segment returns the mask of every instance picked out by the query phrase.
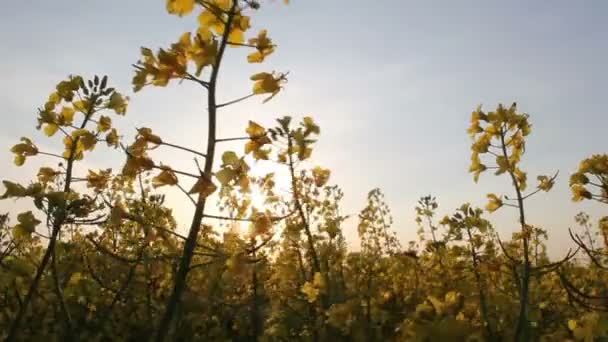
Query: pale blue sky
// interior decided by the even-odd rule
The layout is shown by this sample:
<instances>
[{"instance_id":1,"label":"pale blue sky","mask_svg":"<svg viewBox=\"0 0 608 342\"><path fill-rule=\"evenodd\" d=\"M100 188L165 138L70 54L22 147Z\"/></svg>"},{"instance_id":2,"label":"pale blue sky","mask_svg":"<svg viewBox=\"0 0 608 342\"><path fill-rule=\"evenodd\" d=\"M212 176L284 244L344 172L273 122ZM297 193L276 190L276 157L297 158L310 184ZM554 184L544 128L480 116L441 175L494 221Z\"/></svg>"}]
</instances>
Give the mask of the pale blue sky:
<instances>
[{"instance_id":1,"label":"pale blue sky","mask_svg":"<svg viewBox=\"0 0 608 342\"><path fill-rule=\"evenodd\" d=\"M383 189L396 219L395 228L404 241L414 236L413 211L417 198L430 192L439 198L441 213L447 213L466 200L482 206L487 192L509 191L509 181L486 174L477 185L467 172L470 140L465 132L471 111L480 103L491 109L499 102L517 101L521 110L530 113L534 128L523 164L530 178L560 170L561 174L554 191L529 201L530 222L549 228L555 252L567 244L567 230L577 212L584 209L598 216L607 210L591 203L575 204L569 201L567 178L581 159L593 153L604 153L608 144L606 103L608 71L608 1L383 1L293 0L288 7L278 0L264 2L263 10L252 18L254 29L266 28L279 49L261 66L246 65L242 49L230 49L218 96L226 101L250 92L249 74L264 70L290 71L290 81L280 95L264 106L258 98L232 107L219 115L221 136L240 135L249 118L267 125L280 115L312 115L323 128L314 161L333 170L332 180L344 187L346 212L354 213L364 205L366 192L375 186ZM130 94L131 64L138 59L139 45L155 48L169 45L183 32L195 28L195 17L178 18L165 14L163 1L123 0L85 1L69 0L7 1L0 12L0 41L3 47L0 57L2 119L0 145L8 148L23 135L31 136L35 120L35 108L44 102L55 83L69 74L108 74L118 89ZM117 126L131 135L134 126L146 125L175 142L203 149L205 126L203 95L193 86L175 84L165 89L147 89L133 96L129 114ZM491 216L502 234L517 229L515 212L507 209ZM123 159L118 154L98 153L90 159L88 166L103 167L110 161L117 167ZM24 180L37 162L24 168L3 167L0 178ZM190 210L188 203L171 193L178 217L185 222ZM0 154L0 163L7 166L12 157L8 151ZM50 146L60 146L60 141L49 142L36 133L35 138ZM349 237L355 236L354 220L345 228ZM181 158L176 165L191 167L191 158ZM15 204L3 201L2 208L14 208ZM169 162L173 156L167 153L160 156Z\"/></svg>"}]
</instances>

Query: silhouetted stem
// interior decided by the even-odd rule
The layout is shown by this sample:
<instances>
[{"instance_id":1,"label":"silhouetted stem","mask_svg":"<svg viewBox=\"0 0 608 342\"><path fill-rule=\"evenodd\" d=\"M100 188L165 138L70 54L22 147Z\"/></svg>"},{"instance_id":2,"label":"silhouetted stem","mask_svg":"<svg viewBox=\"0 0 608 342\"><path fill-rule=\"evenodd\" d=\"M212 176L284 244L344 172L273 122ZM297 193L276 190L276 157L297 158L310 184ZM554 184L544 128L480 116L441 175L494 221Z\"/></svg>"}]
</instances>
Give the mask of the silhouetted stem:
<instances>
[{"instance_id":1,"label":"silhouetted stem","mask_svg":"<svg viewBox=\"0 0 608 342\"><path fill-rule=\"evenodd\" d=\"M206 197L200 193L196 206L188 236L185 242L183 252L174 281L174 287L168 300L166 308L159 325L155 339L158 342L164 341L170 329L178 305L181 299L181 296L186 286L188 275L194 251L197 245L197 241L204 213ZM231 25L234 18L238 1L233 1L227 18L225 27L218 51L215 65L212 66L212 70L209 82L207 98L208 102L208 139L204 170L204 174L211 176L216 146L216 116L217 112L216 99L216 86L222 59L231 29Z\"/></svg>"}]
</instances>

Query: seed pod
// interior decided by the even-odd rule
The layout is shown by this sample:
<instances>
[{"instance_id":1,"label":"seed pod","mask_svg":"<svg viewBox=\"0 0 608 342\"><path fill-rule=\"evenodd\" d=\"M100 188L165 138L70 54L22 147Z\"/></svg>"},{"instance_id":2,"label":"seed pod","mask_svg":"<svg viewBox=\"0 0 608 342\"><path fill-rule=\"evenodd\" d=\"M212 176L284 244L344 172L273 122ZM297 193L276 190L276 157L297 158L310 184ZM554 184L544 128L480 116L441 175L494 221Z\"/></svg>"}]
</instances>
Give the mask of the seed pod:
<instances>
[{"instance_id":1,"label":"seed pod","mask_svg":"<svg viewBox=\"0 0 608 342\"><path fill-rule=\"evenodd\" d=\"M93 88L93 82L90 80L89 79L87 83L89 88Z\"/></svg>"},{"instance_id":2,"label":"seed pod","mask_svg":"<svg viewBox=\"0 0 608 342\"><path fill-rule=\"evenodd\" d=\"M106 87L107 83L107 75L106 75L104 76L103 77L101 82L100 89L104 90L103 89Z\"/></svg>"},{"instance_id":3,"label":"seed pod","mask_svg":"<svg viewBox=\"0 0 608 342\"><path fill-rule=\"evenodd\" d=\"M87 96L89 95L89 91L88 88L84 87L82 89L84 94Z\"/></svg>"},{"instance_id":4,"label":"seed pod","mask_svg":"<svg viewBox=\"0 0 608 342\"><path fill-rule=\"evenodd\" d=\"M94 77L94 83L95 85L99 85L99 78L96 74Z\"/></svg>"}]
</instances>

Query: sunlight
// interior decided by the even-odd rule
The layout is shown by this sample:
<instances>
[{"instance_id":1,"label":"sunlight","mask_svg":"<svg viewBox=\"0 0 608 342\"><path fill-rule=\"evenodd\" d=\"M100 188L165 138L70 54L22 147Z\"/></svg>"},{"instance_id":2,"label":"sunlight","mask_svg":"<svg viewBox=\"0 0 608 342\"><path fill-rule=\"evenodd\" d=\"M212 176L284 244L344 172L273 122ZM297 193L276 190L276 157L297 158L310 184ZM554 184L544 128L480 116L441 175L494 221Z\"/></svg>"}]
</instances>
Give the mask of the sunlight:
<instances>
[{"instance_id":1,"label":"sunlight","mask_svg":"<svg viewBox=\"0 0 608 342\"><path fill-rule=\"evenodd\" d=\"M249 174L254 177L263 177L269 174L273 173L274 175L273 179L275 183L274 189L273 190L276 196L283 198L288 198L290 193L289 189L291 180L287 167L274 162L264 161L256 161L247 157L250 168ZM263 210L268 209L267 195L261 187L256 184L252 184L250 188L250 197L252 204L252 206L259 210Z\"/></svg>"},{"instance_id":2,"label":"sunlight","mask_svg":"<svg viewBox=\"0 0 608 342\"><path fill-rule=\"evenodd\" d=\"M257 210L261 211L265 210L266 206L266 198L267 196L265 195L260 187L256 185L252 186L251 187L250 197L252 206Z\"/></svg>"}]
</instances>

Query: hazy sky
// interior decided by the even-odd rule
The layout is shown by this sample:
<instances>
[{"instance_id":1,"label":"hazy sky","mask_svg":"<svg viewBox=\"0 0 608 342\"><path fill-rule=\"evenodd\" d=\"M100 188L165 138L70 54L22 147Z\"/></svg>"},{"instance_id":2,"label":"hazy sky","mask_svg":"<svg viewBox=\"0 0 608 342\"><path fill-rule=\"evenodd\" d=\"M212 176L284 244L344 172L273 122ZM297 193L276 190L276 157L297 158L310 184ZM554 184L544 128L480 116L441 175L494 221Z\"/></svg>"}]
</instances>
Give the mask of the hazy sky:
<instances>
[{"instance_id":1,"label":"hazy sky","mask_svg":"<svg viewBox=\"0 0 608 342\"><path fill-rule=\"evenodd\" d=\"M608 1L388 1L293 0L288 7L278 0L263 2L263 9L252 18L253 34L265 27L279 48L263 65L246 65L244 49L229 49L218 95L223 102L249 93L251 84L247 77L257 71L291 71L285 91L264 106L259 97L220 112L220 136L242 135L248 118L267 125L281 115L312 115L323 128L313 161L333 170L332 181L344 187L346 213L355 213L364 205L367 191L377 186L383 189L395 217L395 229L405 241L415 236L414 209L417 198L430 192L438 197L442 216L466 201L483 206L487 192L510 191L508 179L485 174L476 185L468 172L470 139L465 132L471 112L479 103L492 110L499 101L508 104L517 100L520 110L531 114L533 133L529 138L523 164L532 185L537 175L561 171L555 190L529 200L529 221L549 229L553 253L568 245L567 230L577 212L585 209L596 218L607 213L606 208L588 203L571 203L567 179L580 160L594 153L605 153L608 145L608 114L606 107L608 68ZM108 74L113 85L131 96L132 63L137 62L140 46L165 47L185 31L196 28L196 17L179 18L165 14L164 1L122 0L33 0L4 2L0 15L0 75L0 96L1 110L0 145L7 148L0 156L0 178L26 181L40 162L29 163L23 168L8 166L13 158L8 150L22 135L33 136L46 151L62 147L58 137L53 142L33 132L37 107L43 104L55 84L69 74ZM127 117L114 121L123 133L131 136L135 128L145 125L173 142L203 149L205 139L204 94L195 86L173 84L167 88L147 89L133 96ZM490 216L503 236L516 229L516 211L506 208ZM123 157L118 153L95 153L85 166L92 167L120 166ZM171 193L169 198L181 223L187 223L191 210L190 203ZM192 158L161 152L160 159L184 168L192 168ZM354 241L356 220L350 220L345 228L349 240ZM9 210L21 205L4 201L0 208Z\"/></svg>"}]
</instances>

